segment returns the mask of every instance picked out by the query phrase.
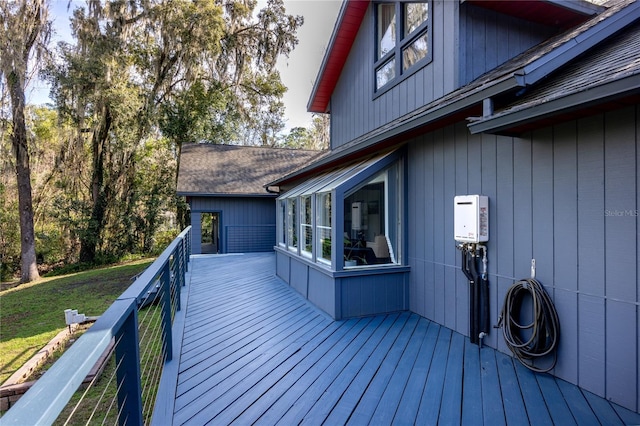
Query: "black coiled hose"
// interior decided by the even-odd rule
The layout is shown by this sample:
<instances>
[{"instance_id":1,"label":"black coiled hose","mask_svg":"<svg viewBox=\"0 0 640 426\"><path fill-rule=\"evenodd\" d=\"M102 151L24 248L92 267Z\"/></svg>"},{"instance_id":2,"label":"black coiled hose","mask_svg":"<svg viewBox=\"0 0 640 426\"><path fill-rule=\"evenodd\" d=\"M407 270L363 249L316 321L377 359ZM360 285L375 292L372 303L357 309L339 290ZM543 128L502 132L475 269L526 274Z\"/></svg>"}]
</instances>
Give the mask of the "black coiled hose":
<instances>
[{"instance_id":1,"label":"black coiled hose","mask_svg":"<svg viewBox=\"0 0 640 426\"><path fill-rule=\"evenodd\" d=\"M503 307L498 322L498 327L502 326L505 342L518 360L526 367L535 372L548 372L556 365L557 355L554 351L558 345L560 329L558 316L551 300L541 284L536 279L523 279L511 286L505 297ZM520 324L522 304L526 295L530 295L532 300L533 321L529 324ZM550 366L541 368L534 365L536 359L544 357L553 353L553 360ZM530 330L531 336L525 341L522 334L526 330Z\"/></svg>"}]
</instances>

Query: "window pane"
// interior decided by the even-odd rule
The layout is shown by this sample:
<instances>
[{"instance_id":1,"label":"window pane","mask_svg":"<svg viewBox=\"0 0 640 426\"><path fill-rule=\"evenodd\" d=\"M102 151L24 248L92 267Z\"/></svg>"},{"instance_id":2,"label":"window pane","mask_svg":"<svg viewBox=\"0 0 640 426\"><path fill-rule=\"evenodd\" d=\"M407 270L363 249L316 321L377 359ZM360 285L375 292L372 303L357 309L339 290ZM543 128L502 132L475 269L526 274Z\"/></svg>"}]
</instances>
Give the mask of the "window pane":
<instances>
[{"instance_id":1,"label":"window pane","mask_svg":"<svg viewBox=\"0 0 640 426\"><path fill-rule=\"evenodd\" d=\"M396 163L346 194L344 200L344 228L345 232L344 250L345 266L358 266L382 264L401 264L399 249L401 245L402 226L400 218L402 217L402 199L401 167L400 163Z\"/></svg>"},{"instance_id":2,"label":"window pane","mask_svg":"<svg viewBox=\"0 0 640 426\"><path fill-rule=\"evenodd\" d=\"M318 193L316 199L317 213L316 217L317 227L317 250L316 255L318 260L330 263L331 259L332 244L331 237L331 211L332 207L331 198L331 193Z\"/></svg>"},{"instance_id":3,"label":"window pane","mask_svg":"<svg viewBox=\"0 0 640 426\"><path fill-rule=\"evenodd\" d=\"M378 59L381 58L395 47L396 43L396 25L395 6L392 2L391 4L379 4L378 7L377 15Z\"/></svg>"},{"instance_id":4,"label":"window pane","mask_svg":"<svg viewBox=\"0 0 640 426\"><path fill-rule=\"evenodd\" d=\"M387 83L395 78L395 57L380 67L376 72L376 90L382 87Z\"/></svg>"},{"instance_id":5,"label":"window pane","mask_svg":"<svg viewBox=\"0 0 640 426\"><path fill-rule=\"evenodd\" d=\"M287 229L287 218L286 203L288 202L284 199L279 201L280 212L279 210L280 223L279 242L281 245L285 245L286 241Z\"/></svg>"},{"instance_id":6,"label":"window pane","mask_svg":"<svg viewBox=\"0 0 640 426\"><path fill-rule=\"evenodd\" d=\"M296 208L296 198L292 199L288 199L288 237L287 242L289 246L296 248L298 247L297 234L297 225L298 227Z\"/></svg>"},{"instance_id":7,"label":"window pane","mask_svg":"<svg viewBox=\"0 0 640 426\"><path fill-rule=\"evenodd\" d=\"M318 205L317 214L317 224L320 226L331 227L331 193L319 193L317 199L317 207Z\"/></svg>"},{"instance_id":8,"label":"window pane","mask_svg":"<svg viewBox=\"0 0 640 426\"><path fill-rule=\"evenodd\" d=\"M303 239L303 245L301 248L304 253L310 256L312 253L313 236L312 219L312 209L311 196L304 196L300 198L302 202L301 221L301 235Z\"/></svg>"},{"instance_id":9,"label":"window pane","mask_svg":"<svg viewBox=\"0 0 640 426\"><path fill-rule=\"evenodd\" d=\"M428 50L428 36L426 32L419 37L403 50L403 70L406 70L416 63L420 60L427 56Z\"/></svg>"},{"instance_id":10,"label":"window pane","mask_svg":"<svg viewBox=\"0 0 640 426\"><path fill-rule=\"evenodd\" d=\"M303 224L311 225L311 218L312 214L311 209L311 197L309 196L304 196L303 198L302 196L303 212Z\"/></svg>"},{"instance_id":11,"label":"window pane","mask_svg":"<svg viewBox=\"0 0 640 426\"><path fill-rule=\"evenodd\" d=\"M350 260L357 265L366 265L392 263L392 259L387 229L388 215L387 200L388 170L385 170L357 189L345 198L345 219L344 223L345 233L345 243L344 252L345 262Z\"/></svg>"},{"instance_id":12,"label":"window pane","mask_svg":"<svg viewBox=\"0 0 640 426\"><path fill-rule=\"evenodd\" d=\"M428 3L404 3L404 37L408 36L425 22L427 21L428 17Z\"/></svg>"}]
</instances>

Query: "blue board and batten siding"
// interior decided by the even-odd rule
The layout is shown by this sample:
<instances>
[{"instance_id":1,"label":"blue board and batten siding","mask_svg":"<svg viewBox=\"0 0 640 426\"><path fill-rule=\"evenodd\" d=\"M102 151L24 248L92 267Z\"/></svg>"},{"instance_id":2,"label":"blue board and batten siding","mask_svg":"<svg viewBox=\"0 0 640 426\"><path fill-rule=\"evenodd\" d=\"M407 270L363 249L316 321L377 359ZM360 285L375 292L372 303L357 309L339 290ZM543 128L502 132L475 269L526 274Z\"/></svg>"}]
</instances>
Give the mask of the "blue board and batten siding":
<instances>
[{"instance_id":1,"label":"blue board and batten siding","mask_svg":"<svg viewBox=\"0 0 640 426\"><path fill-rule=\"evenodd\" d=\"M463 86L478 77L521 53L525 50L543 41L557 33L557 29L499 13L466 3L460 5L459 42L458 54L459 60L459 86Z\"/></svg>"},{"instance_id":2,"label":"blue board and batten siding","mask_svg":"<svg viewBox=\"0 0 640 426\"><path fill-rule=\"evenodd\" d=\"M515 280L530 277L531 259L536 259L536 276L553 299L561 321L558 365L552 372L557 376L636 411L640 408L639 382L639 293L638 200L640 153L637 125L640 120L640 108L636 106L539 130L518 138L490 135L470 135L464 123L421 136L408 143L409 224L410 310L468 336L468 283L460 269L460 258L453 241L453 199L455 195L477 193L489 196L490 209L489 271L491 290L491 318L495 325L506 292ZM500 330L493 330L484 342L508 354Z\"/></svg>"},{"instance_id":3,"label":"blue board and batten siding","mask_svg":"<svg viewBox=\"0 0 640 426\"><path fill-rule=\"evenodd\" d=\"M518 279L530 277L531 260L536 259L537 277L549 292L559 313L561 325L558 364L552 373L636 411L640 410L640 327L638 219L639 158L638 135L638 106L539 129L519 138L490 135L471 135L465 123L458 123L407 141L408 195L408 249L410 310L468 336L469 311L468 282L460 270L460 256L453 239L453 196L479 193L490 197L489 267L491 290L491 318L495 324L507 289ZM432 1L430 5L431 41L431 62L377 97L374 91L374 57L375 51L373 6L369 6L331 98L331 139L334 150L366 135L452 91L551 36L555 30L460 2ZM493 330L485 343L508 354L499 330ZM287 264L287 274L295 270Z\"/></svg>"},{"instance_id":4,"label":"blue board and batten siding","mask_svg":"<svg viewBox=\"0 0 640 426\"><path fill-rule=\"evenodd\" d=\"M289 253L284 249L276 248L276 274L299 293L312 303L337 320L349 318L409 310L409 288L408 269L404 267L397 268L391 267L356 271L340 272L331 271L326 267Z\"/></svg>"},{"instance_id":5,"label":"blue board and batten siding","mask_svg":"<svg viewBox=\"0 0 640 426\"><path fill-rule=\"evenodd\" d=\"M201 253L201 230L200 213L214 212L220 214L220 253L264 252L272 251L275 244L275 236L276 218L274 197L190 197L191 219L193 230L192 249L194 254Z\"/></svg>"},{"instance_id":6,"label":"blue board and batten siding","mask_svg":"<svg viewBox=\"0 0 640 426\"><path fill-rule=\"evenodd\" d=\"M369 7L331 100L331 148L336 148L360 136L449 93L514 56L537 44L550 36L553 30L547 27L527 22L473 6L452 1L432 1L431 6L431 62L380 96L374 94L375 78L373 66L375 50L373 7Z\"/></svg>"},{"instance_id":7,"label":"blue board and batten siding","mask_svg":"<svg viewBox=\"0 0 640 426\"><path fill-rule=\"evenodd\" d=\"M375 49L373 7L369 7L337 85L333 93L331 103L331 145L335 148L353 139L454 90L456 85L454 55L446 53L455 44L456 32L450 30L456 26L457 2L444 1L432 8L431 18L434 22L433 26L433 39L439 43L432 43L433 51L433 59L430 65L423 68L380 96L374 98L375 77L373 68ZM362 64L371 64L370 68Z\"/></svg>"}]
</instances>

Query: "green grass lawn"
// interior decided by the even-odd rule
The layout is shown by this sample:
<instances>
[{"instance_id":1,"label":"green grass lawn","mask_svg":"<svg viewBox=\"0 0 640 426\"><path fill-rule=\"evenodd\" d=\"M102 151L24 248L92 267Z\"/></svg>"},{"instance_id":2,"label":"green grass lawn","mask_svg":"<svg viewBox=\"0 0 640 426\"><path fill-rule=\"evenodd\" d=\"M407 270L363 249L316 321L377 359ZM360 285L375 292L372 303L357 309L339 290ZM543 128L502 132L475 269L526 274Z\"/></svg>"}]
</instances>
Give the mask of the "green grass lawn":
<instances>
[{"instance_id":1,"label":"green grass lawn","mask_svg":"<svg viewBox=\"0 0 640 426\"><path fill-rule=\"evenodd\" d=\"M75 309L88 316L100 316L122 292L132 284L132 278L151 264L151 260L141 260L135 262L62 276L41 279L35 282L26 284L0 292L0 385L52 339L58 332L66 327L64 313L64 309Z\"/></svg>"}]
</instances>

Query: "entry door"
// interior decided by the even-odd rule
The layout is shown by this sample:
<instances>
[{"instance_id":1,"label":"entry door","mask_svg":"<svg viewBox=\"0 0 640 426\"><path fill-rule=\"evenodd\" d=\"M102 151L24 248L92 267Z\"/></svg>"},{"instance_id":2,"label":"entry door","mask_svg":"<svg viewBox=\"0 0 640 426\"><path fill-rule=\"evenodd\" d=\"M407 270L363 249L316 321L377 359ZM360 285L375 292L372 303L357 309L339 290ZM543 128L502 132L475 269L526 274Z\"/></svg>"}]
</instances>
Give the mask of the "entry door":
<instances>
[{"instance_id":1,"label":"entry door","mask_svg":"<svg viewBox=\"0 0 640 426\"><path fill-rule=\"evenodd\" d=\"M206 254L215 254L220 252L220 212L207 212L201 214L201 253Z\"/></svg>"}]
</instances>

